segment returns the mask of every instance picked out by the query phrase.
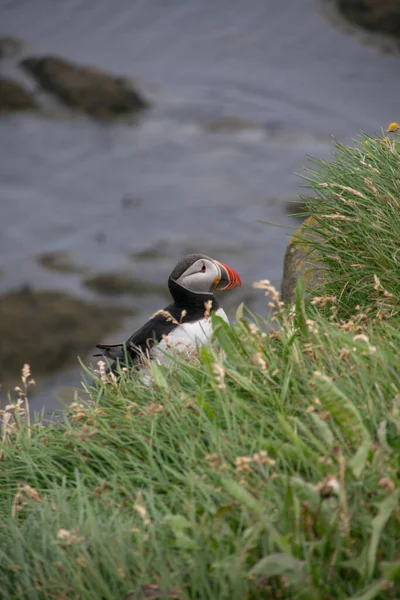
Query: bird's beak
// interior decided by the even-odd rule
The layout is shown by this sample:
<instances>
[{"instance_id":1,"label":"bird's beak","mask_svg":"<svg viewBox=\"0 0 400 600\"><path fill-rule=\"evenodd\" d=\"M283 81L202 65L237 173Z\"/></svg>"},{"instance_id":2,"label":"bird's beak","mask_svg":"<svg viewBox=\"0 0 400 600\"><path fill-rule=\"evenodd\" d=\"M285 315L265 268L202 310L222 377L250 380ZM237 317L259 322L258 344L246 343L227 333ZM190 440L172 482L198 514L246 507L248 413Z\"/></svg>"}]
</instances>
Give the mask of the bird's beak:
<instances>
[{"instance_id":1,"label":"bird's beak","mask_svg":"<svg viewBox=\"0 0 400 600\"><path fill-rule=\"evenodd\" d=\"M238 274L233 269L226 265L218 261L214 260L214 263L218 271L218 275L213 283L213 289L222 290L226 290L242 286L241 280Z\"/></svg>"}]
</instances>

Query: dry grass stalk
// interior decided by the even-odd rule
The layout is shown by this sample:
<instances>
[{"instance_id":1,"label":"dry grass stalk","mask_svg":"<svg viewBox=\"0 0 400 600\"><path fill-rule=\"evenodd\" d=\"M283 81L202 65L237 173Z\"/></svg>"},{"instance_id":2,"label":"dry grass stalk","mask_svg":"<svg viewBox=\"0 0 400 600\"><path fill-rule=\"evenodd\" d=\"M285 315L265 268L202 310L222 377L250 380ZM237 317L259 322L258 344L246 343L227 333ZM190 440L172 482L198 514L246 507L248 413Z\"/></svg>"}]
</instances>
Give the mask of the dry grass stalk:
<instances>
[{"instance_id":1,"label":"dry grass stalk","mask_svg":"<svg viewBox=\"0 0 400 600\"><path fill-rule=\"evenodd\" d=\"M216 379L216 385L217 389L225 390L226 389L225 378L225 371L223 366L219 363L215 362L212 367L212 369Z\"/></svg>"},{"instance_id":2,"label":"dry grass stalk","mask_svg":"<svg viewBox=\"0 0 400 600\"><path fill-rule=\"evenodd\" d=\"M205 302L204 303L205 310L204 315L204 317L207 321L210 317L210 316L212 308L212 300L209 300Z\"/></svg>"},{"instance_id":3,"label":"dry grass stalk","mask_svg":"<svg viewBox=\"0 0 400 600\"><path fill-rule=\"evenodd\" d=\"M22 386L16 386L13 391L17 392L17 400L12 402L10 395L8 397L9 401L4 410L0 410L0 415L2 422L1 440L3 445L10 441L16 430L20 428L20 422L26 426L26 431L29 438L31 437L31 425L30 410L28 396L28 391L30 386L35 385L35 381L31 376L31 370L29 364L23 364L21 375ZM0 461L3 456L3 451L0 449Z\"/></svg>"},{"instance_id":4,"label":"dry grass stalk","mask_svg":"<svg viewBox=\"0 0 400 600\"><path fill-rule=\"evenodd\" d=\"M151 521L144 501L143 495L141 491L137 492L136 502L133 506L133 507L138 513L142 519L144 525L147 527L151 525Z\"/></svg>"},{"instance_id":5,"label":"dry grass stalk","mask_svg":"<svg viewBox=\"0 0 400 600\"><path fill-rule=\"evenodd\" d=\"M164 310L158 310L153 314L151 318L154 318L159 315L165 317L166 321L174 323L175 325L179 325L180 324L168 311Z\"/></svg>"},{"instance_id":6,"label":"dry grass stalk","mask_svg":"<svg viewBox=\"0 0 400 600\"><path fill-rule=\"evenodd\" d=\"M256 289L261 289L265 291L265 296L269 297L270 301L268 303L268 307L272 309L274 313L283 313L284 309L284 303L280 300L280 295L277 289L271 284L269 280L260 280L252 284L252 287Z\"/></svg>"}]
</instances>

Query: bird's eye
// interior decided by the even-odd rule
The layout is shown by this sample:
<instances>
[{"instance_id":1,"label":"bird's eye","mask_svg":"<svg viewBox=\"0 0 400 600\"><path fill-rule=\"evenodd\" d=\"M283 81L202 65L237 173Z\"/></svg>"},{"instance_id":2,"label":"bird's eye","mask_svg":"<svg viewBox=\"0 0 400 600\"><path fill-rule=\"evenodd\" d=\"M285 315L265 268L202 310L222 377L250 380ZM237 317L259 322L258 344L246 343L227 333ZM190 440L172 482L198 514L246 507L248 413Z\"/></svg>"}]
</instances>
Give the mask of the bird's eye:
<instances>
[{"instance_id":1,"label":"bird's eye","mask_svg":"<svg viewBox=\"0 0 400 600\"><path fill-rule=\"evenodd\" d=\"M204 273L206 272L206 267L203 263L202 269L201 267L201 272Z\"/></svg>"}]
</instances>

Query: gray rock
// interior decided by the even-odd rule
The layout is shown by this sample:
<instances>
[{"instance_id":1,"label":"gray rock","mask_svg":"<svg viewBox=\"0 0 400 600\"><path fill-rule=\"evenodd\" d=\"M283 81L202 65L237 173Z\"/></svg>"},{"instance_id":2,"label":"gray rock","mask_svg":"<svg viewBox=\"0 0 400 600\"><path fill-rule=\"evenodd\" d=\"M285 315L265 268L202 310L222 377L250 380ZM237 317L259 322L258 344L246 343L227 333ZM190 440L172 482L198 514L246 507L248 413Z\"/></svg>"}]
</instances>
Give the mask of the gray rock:
<instances>
[{"instance_id":1,"label":"gray rock","mask_svg":"<svg viewBox=\"0 0 400 600\"><path fill-rule=\"evenodd\" d=\"M94 68L77 65L69 61L53 56L45 56L41 57L28 57L19 62L21 67L33 77L43 89L53 94L64 103L98 118L110 118L131 113L146 108L149 104L132 85L128 80L106 73Z\"/></svg>"},{"instance_id":2,"label":"gray rock","mask_svg":"<svg viewBox=\"0 0 400 600\"><path fill-rule=\"evenodd\" d=\"M0 113L7 113L16 111L31 110L37 108L37 105L33 94L27 90L19 83L11 78L0 76Z\"/></svg>"}]
</instances>

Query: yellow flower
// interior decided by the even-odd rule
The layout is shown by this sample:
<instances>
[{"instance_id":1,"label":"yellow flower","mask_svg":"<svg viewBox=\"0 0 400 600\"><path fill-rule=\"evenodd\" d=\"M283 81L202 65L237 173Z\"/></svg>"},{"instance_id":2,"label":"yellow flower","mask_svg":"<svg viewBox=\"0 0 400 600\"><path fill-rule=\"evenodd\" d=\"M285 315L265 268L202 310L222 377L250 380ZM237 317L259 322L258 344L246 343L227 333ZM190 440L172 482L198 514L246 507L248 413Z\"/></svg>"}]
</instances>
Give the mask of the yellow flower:
<instances>
[{"instance_id":1,"label":"yellow flower","mask_svg":"<svg viewBox=\"0 0 400 600\"><path fill-rule=\"evenodd\" d=\"M369 141L367 140L363 143L366 145L370 144L369 143Z\"/></svg>"},{"instance_id":2,"label":"yellow flower","mask_svg":"<svg viewBox=\"0 0 400 600\"><path fill-rule=\"evenodd\" d=\"M387 132L391 133L396 132L400 132L400 126L398 123L394 122L390 123L387 129Z\"/></svg>"}]
</instances>

